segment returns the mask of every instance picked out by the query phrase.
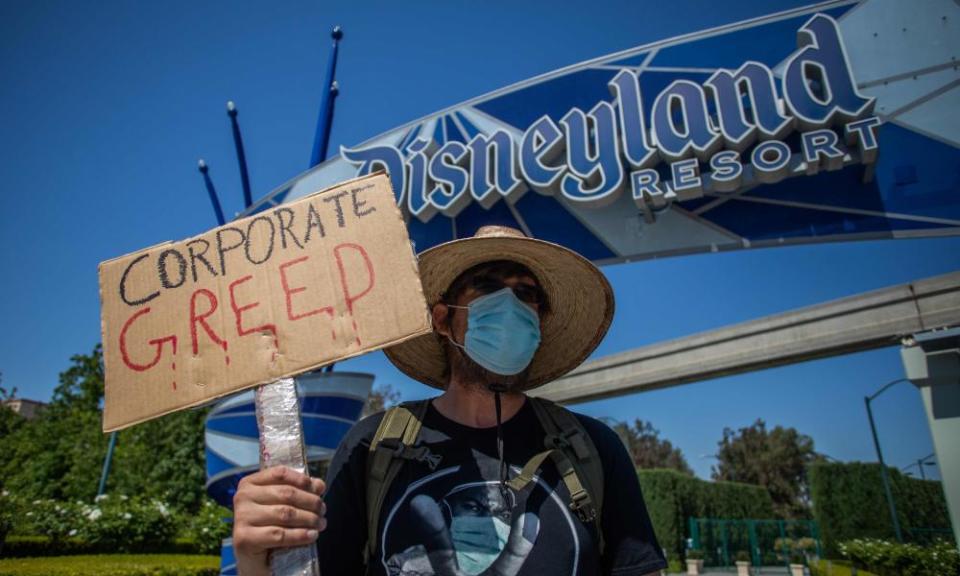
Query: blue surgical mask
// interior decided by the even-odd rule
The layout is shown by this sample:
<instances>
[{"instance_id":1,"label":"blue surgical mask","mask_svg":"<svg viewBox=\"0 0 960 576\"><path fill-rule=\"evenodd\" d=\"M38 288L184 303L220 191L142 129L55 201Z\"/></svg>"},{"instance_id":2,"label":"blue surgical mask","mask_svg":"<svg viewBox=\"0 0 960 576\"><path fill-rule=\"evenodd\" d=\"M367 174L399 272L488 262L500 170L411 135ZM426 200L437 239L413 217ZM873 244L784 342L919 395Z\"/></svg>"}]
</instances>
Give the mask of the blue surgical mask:
<instances>
[{"instance_id":1,"label":"blue surgical mask","mask_svg":"<svg viewBox=\"0 0 960 576\"><path fill-rule=\"evenodd\" d=\"M463 573L473 576L479 574L488 568L496 559L504 548L510 532L510 528L502 519L495 517L476 517L465 516L453 518L450 527L451 536L456 555L458 567Z\"/></svg>"},{"instance_id":2,"label":"blue surgical mask","mask_svg":"<svg viewBox=\"0 0 960 576\"><path fill-rule=\"evenodd\" d=\"M462 347L451 339L452 343L463 349L467 356L492 373L506 376L520 373L529 365L539 345L541 338L538 314L530 307L520 301L509 286L475 299L467 307L449 305L454 308L464 308L468 310L467 329Z\"/></svg>"}]
</instances>

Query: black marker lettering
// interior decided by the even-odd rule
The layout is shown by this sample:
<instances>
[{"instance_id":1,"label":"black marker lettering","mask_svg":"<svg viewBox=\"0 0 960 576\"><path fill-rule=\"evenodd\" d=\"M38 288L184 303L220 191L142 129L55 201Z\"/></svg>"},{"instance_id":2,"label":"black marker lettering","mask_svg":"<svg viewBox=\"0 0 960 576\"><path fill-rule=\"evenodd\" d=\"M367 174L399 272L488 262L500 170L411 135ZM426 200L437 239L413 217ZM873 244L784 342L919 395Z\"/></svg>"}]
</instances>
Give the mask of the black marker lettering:
<instances>
[{"instance_id":1,"label":"black marker lettering","mask_svg":"<svg viewBox=\"0 0 960 576\"><path fill-rule=\"evenodd\" d=\"M150 255L145 253L132 260L128 265L124 271L121 278L119 288L119 293L122 300L129 306L137 306L145 303L160 295L159 290L149 294L145 297L137 300L129 300L126 291L126 283L129 272L136 264L147 258Z\"/></svg>"},{"instance_id":2,"label":"black marker lettering","mask_svg":"<svg viewBox=\"0 0 960 576\"><path fill-rule=\"evenodd\" d=\"M226 276L225 256L226 252L238 248L244 244L246 238L242 230L232 227L227 227L216 230L217 249L221 271L221 275ZM239 234L240 238L237 243L230 245L224 245L223 240L223 235L227 232L233 232Z\"/></svg>"},{"instance_id":3,"label":"black marker lettering","mask_svg":"<svg viewBox=\"0 0 960 576\"><path fill-rule=\"evenodd\" d=\"M295 214L293 210L289 208L279 208L272 213L277 217L280 229L281 245L283 249L287 249L287 234L289 233L290 237L297 247L302 249L303 246L291 230ZM286 221L284 216L287 216Z\"/></svg>"},{"instance_id":4,"label":"black marker lettering","mask_svg":"<svg viewBox=\"0 0 960 576\"><path fill-rule=\"evenodd\" d=\"M319 214L313 205L309 203L309 207L307 219L307 226L303 243L306 244L311 239L311 230L315 225L321 238L325 237L325 233Z\"/></svg>"},{"instance_id":5,"label":"black marker lettering","mask_svg":"<svg viewBox=\"0 0 960 576\"><path fill-rule=\"evenodd\" d=\"M163 288L168 289L176 288L184 284L186 277L186 273L187 263L185 258L176 249L167 249L160 253L157 261L157 265L160 281ZM170 281L166 264L166 259L171 256L175 256L177 263L177 269L179 277L175 284Z\"/></svg>"},{"instance_id":6,"label":"black marker lettering","mask_svg":"<svg viewBox=\"0 0 960 576\"><path fill-rule=\"evenodd\" d=\"M265 216L259 216L250 221L248 225L244 247L245 254L248 261L253 264L258 265L267 261L270 257L274 248L275 228L273 221ZM265 222L269 227L269 239L266 251L262 259L256 260L251 253L251 248L254 237L254 225L258 222Z\"/></svg>"},{"instance_id":7,"label":"black marker lettering","mask_svg":"<svg viewBox=\"0 0 960 576\"><path fill-rule=\"evenodd\" d=\"M205 255L210 246L209 242L203 239L196 239L189 241L186 245L189 253L192 276L194 282L198 281L196 262L199 260L214 277L217 277L217 272L206 258ZM202 244L203 248L199 252L195 252L194 247L195 244Z\"/></svg>"},{"instance_id":8,"label":"black marker lettering","mask_svg":"<svg viewBox=\"0 0 960 576\"><path fill-rule=\"evenodd\" d=\"M323 202L328 203L332 200L335 204L335 210L337 217L338 226L341 228L345 228L345 221L343 209L341 203L341 199L349 193L349 192L345 190L337 194L323 198Z\"/></svg>"},{"instance_id":9,"label":"black marker lettering","mask_svg":"<svg viewBox=\"0 0 960 576\"><path fill-rule=\"evenodd\" d=\"M368 203L364 200L358 200L358 193L371 186L366 186L366 187L351 189L351 198L354 215L359 218L376 211L376 208L371 206L365 210L360 210Z\"/></svg>"}]
</instances>

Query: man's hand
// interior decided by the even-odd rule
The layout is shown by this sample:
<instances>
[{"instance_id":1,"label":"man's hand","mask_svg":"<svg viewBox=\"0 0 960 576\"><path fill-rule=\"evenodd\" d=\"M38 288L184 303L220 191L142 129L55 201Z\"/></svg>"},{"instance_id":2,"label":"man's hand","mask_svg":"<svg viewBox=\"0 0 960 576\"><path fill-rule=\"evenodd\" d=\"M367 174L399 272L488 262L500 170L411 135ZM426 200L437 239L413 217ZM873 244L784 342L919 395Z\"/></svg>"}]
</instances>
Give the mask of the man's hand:
<instances>
[{"instance_id":1,"label":"man's hand","mask_svg":"<svg viewBox=\"0 0 960 576\"><path fill-rule=\"evenodd\" d=\"M239 573L243 576L270 576L269 553L271 549L309 545L316 541L319 533L326 528L325 505L321 499L326 486L321 479L312 479L306 475L285 467L273 467L247 476L241 480L234 498L233 544Z\"/></svg>"},{"instance_id":2,"label":"man's hand","mask_svg":"<svg viewBox=\"0 0 960 576\"><path fill-rule=\"evenodd\" d=\"M467 572L462 571L458 564L451 535L439 505L429 495L418 495L411 500L410 508L415 520L410 528L419 533L430 564L437 576L466 576ZM490 566L478 576L515 576L521 569L536 541L539 533L539 519L533 512L514 515L510 533L504 548Z\"/></svg>"}]
</instances>

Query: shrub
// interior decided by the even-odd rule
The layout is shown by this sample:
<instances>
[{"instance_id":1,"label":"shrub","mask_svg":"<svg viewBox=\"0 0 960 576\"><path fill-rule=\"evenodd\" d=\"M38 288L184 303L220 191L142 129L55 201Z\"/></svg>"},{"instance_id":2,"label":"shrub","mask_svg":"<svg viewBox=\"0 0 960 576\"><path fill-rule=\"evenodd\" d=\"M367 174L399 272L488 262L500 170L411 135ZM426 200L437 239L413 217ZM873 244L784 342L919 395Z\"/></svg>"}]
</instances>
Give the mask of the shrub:
<instances>
[{"instance_id":1,"label":"shrub","mask_svg":"<svg viewBox=\"0 0 960 576\"><path fill-rule=\"evenodd\" d=\"M210 499L206 499L197 513L183 516L180 523L182 527L180 535L190 541L199 553L220 553L223 539L229 537L231 532L231 524L226 520L232 513L227 509L220 506Z\"/></svg>"},{"instance_id":2,"label":"shrub","mask_svg":"<svg viewBox=\"0 0 960 576\"><path fill-rule=\"evenodd\" d=\"M786 560L793 564L808 564L810 557L816 554L816 541L812 538L804 537L795 539L789 538L777 538L774 542L774 548L776 552L776 563L781 563Z\"/></svg>"},{"instance_id":3,"label":"shrub","mask_svg":"<svg viewBox=\"0 0 960 576\"><path fill-rule=\"evenodd\" d=\"M115 552L111 547L101 544L91 544L83 540L75 538L70 538L56 542L45 536L9 535L0 558L17 558L63 556L105 554ZM200 546L191 539L185 538L176 538L171 542L150 547L152 553L198 555L207 553L202 551Z\"/></svg>"},{"instance_id":4,"label":"shrub","mask_svg":"<svg viewBox=\"0 0 960 576\"><path fill-rule=\"evenodd\" d=\"M98 551L85 542L74 538L55 541L46 536L12 535L8 535L0 558L14 558L60 556L94 553Z\"/></svg>"},{"instance_id":5,"label":"shrub","mask_svg":"<svg viewBox=\"0 0 960 576\"><path fill-rule=\"evenodd\" d=\"M219 558L212 556L144 555L101 555L99 556L64 556L53 558L31 558L0 560L0 576L216 576L219 572Z\"/></svg>"},{"instance_id":6,"label":"shrub","mask_svg":"<svg viewBox=\"0 0 960 576\"><path fill-rule=\"evenodd\" d=\"M17 504L18 511L21 515L17 521L16 531L21 534L30 534L48 536L54 543L77 535L77 528L81 522L80 517L83 503L61 502L53 500L35 500L28 504L21 502Z\"/></svg>"},{"instance_id":7,"label":"shrub","mask_svg":"<svg viewBox=\"0 0 960 576\"><path fill-rule=\"evenodd\" d=\"M821 530L821 538L828 556L838 555L837 543L859 538L893 539L894 532L884 491L879 464L854 463L816 463L809 467L810 488L814 516ZM895 469L889 468L889 477L900 524L906 528L949 528L950 524L941 482L912 479L905 476Z\"/></svg>"},{"instance_id":8,"label":"shrub","mask_svg":"<svg viewBox=\"0 0 960 576\"><path fill-rule=\"evenodd\" d=\"M930 546L923 547L912 544L902 544L876 539L857 539L839 544L839 549L844 556L850 559L854 566L874 572L880 576L898 576L902 574L910 576L941 576L949 574L960 574L960 554L952 542L940 541Z\"/></svg>"},{"instance_id":9,"label":"shrub","mask_svg":"<svg viewBox=\"0 0 960 576\"><path fill-rule=\"evenodd\" d=\"M94 504L79 502L63 502L52 500L36 500L28 504L21 502L17 505L19 514L15 532L20 535L43 536L49 539L49 548L53 551L61 547L68 547L74 550L121 551L158 551L172 541L176 527L176 521L172 512L163 502L123 496L100 496Z\"/></svg>"},{"instance_id":10,"label":"shrub","mask_svg":"<svg viewBox=\"0 0 960 576\"><path fill-rule=\"evenodd\" d=\"M2 553L6 537L13 527L13 521L14 517L13 504L10 497L9 492L4 490L0 494L0 555Z\"/></svg>"},{"instance_id":11,"label":"shrub","mask_svg":"<svg viewBox=\"0 0 960 576\"><path fill-rule=\"evenodd\" d=\"M103 545L122 552L156 550L172 540L176 530L175 519L171 511L161 501L103 495L99 497L94 505L82 505L81 512L87 521L81 521L76 534L80 538L94 545Z\"/></svg>"},{"instance_id":12,"label":"shrub","mask_svg":"<svg viewBox=\"0 0 960 576\"><path fill-rule=\"evenodd\" d=\"M773 514L773 504L770 495L763 487L730 482L707 482L673 470L661 469L642 469L637 471L647 508L659 543L670 557L685 557L685 540L690 537L688 518L693 517L705 517L739 519L771 518Z\"/></svg>"},{"instance_id":13,"label":"shrub","mask_svg":"<svg viewBox=\"0 0 960 576\"><path fill-rule=\"evenodd\" d=\"M121 496L100 497L95 504L69 503L50 500L41 500L25 503L8 495L0 495L0 518L9 516L15 520L14 529L7 535L5 546L0 539L0 557L17 558L40 556L58 556L123 552L147 552L177 554L202 554L219 553L223 539L229 536L231 527L224 519L230 516L230 511L217 505L211 500L206 501L197 513L175 512L159 501Z\"/></svg>"}]
</instances>

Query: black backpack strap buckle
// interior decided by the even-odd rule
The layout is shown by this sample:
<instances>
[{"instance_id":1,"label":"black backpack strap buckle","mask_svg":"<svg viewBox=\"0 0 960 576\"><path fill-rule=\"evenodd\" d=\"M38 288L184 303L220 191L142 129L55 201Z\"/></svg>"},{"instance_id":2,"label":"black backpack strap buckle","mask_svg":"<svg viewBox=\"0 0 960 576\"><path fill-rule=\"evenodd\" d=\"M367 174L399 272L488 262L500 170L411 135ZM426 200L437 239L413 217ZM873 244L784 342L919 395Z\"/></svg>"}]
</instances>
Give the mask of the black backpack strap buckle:
<instances>
[{"instance_id":1,"label":"black backpack strap buckle","mask_svg":"<svg viewBox=\"0 0 960 576\"><path fill-rule=\"evenodd\" d=\"M584 460L590 457L590 451L581 431L574 429L570 429L565 431L560 431L556 434L549 435L545 437L545 443L548 447L567 451L572 449L574 455L580 460Z\"/></svg>"},{"instance_id":2,"label":"black backpack strap buckle","mask_svg":"<svg viewBox=\"0 0 960 576\"><path fill-rule=\"evenodd\" d=\"M597 517L596 511L591 499L585 489L571 495L571 500L569 507L572 511L576 513L580 520L585 523L589 523L595 521Z\"/></svg>"},{"instance_id":3,"label":"black backpack strap buckle","mask_svg":"<svg viewBox=\"0 0 960 576\"><path fill-rule=\"evenodd\" d=\"M407 460L422 462L426 464L432 471L436 469L442 459L441 455L432 453L427 446L408 446L399 439L395 438L384 438L379 444L394 457Z\"/></svg>"}]
</instances>

